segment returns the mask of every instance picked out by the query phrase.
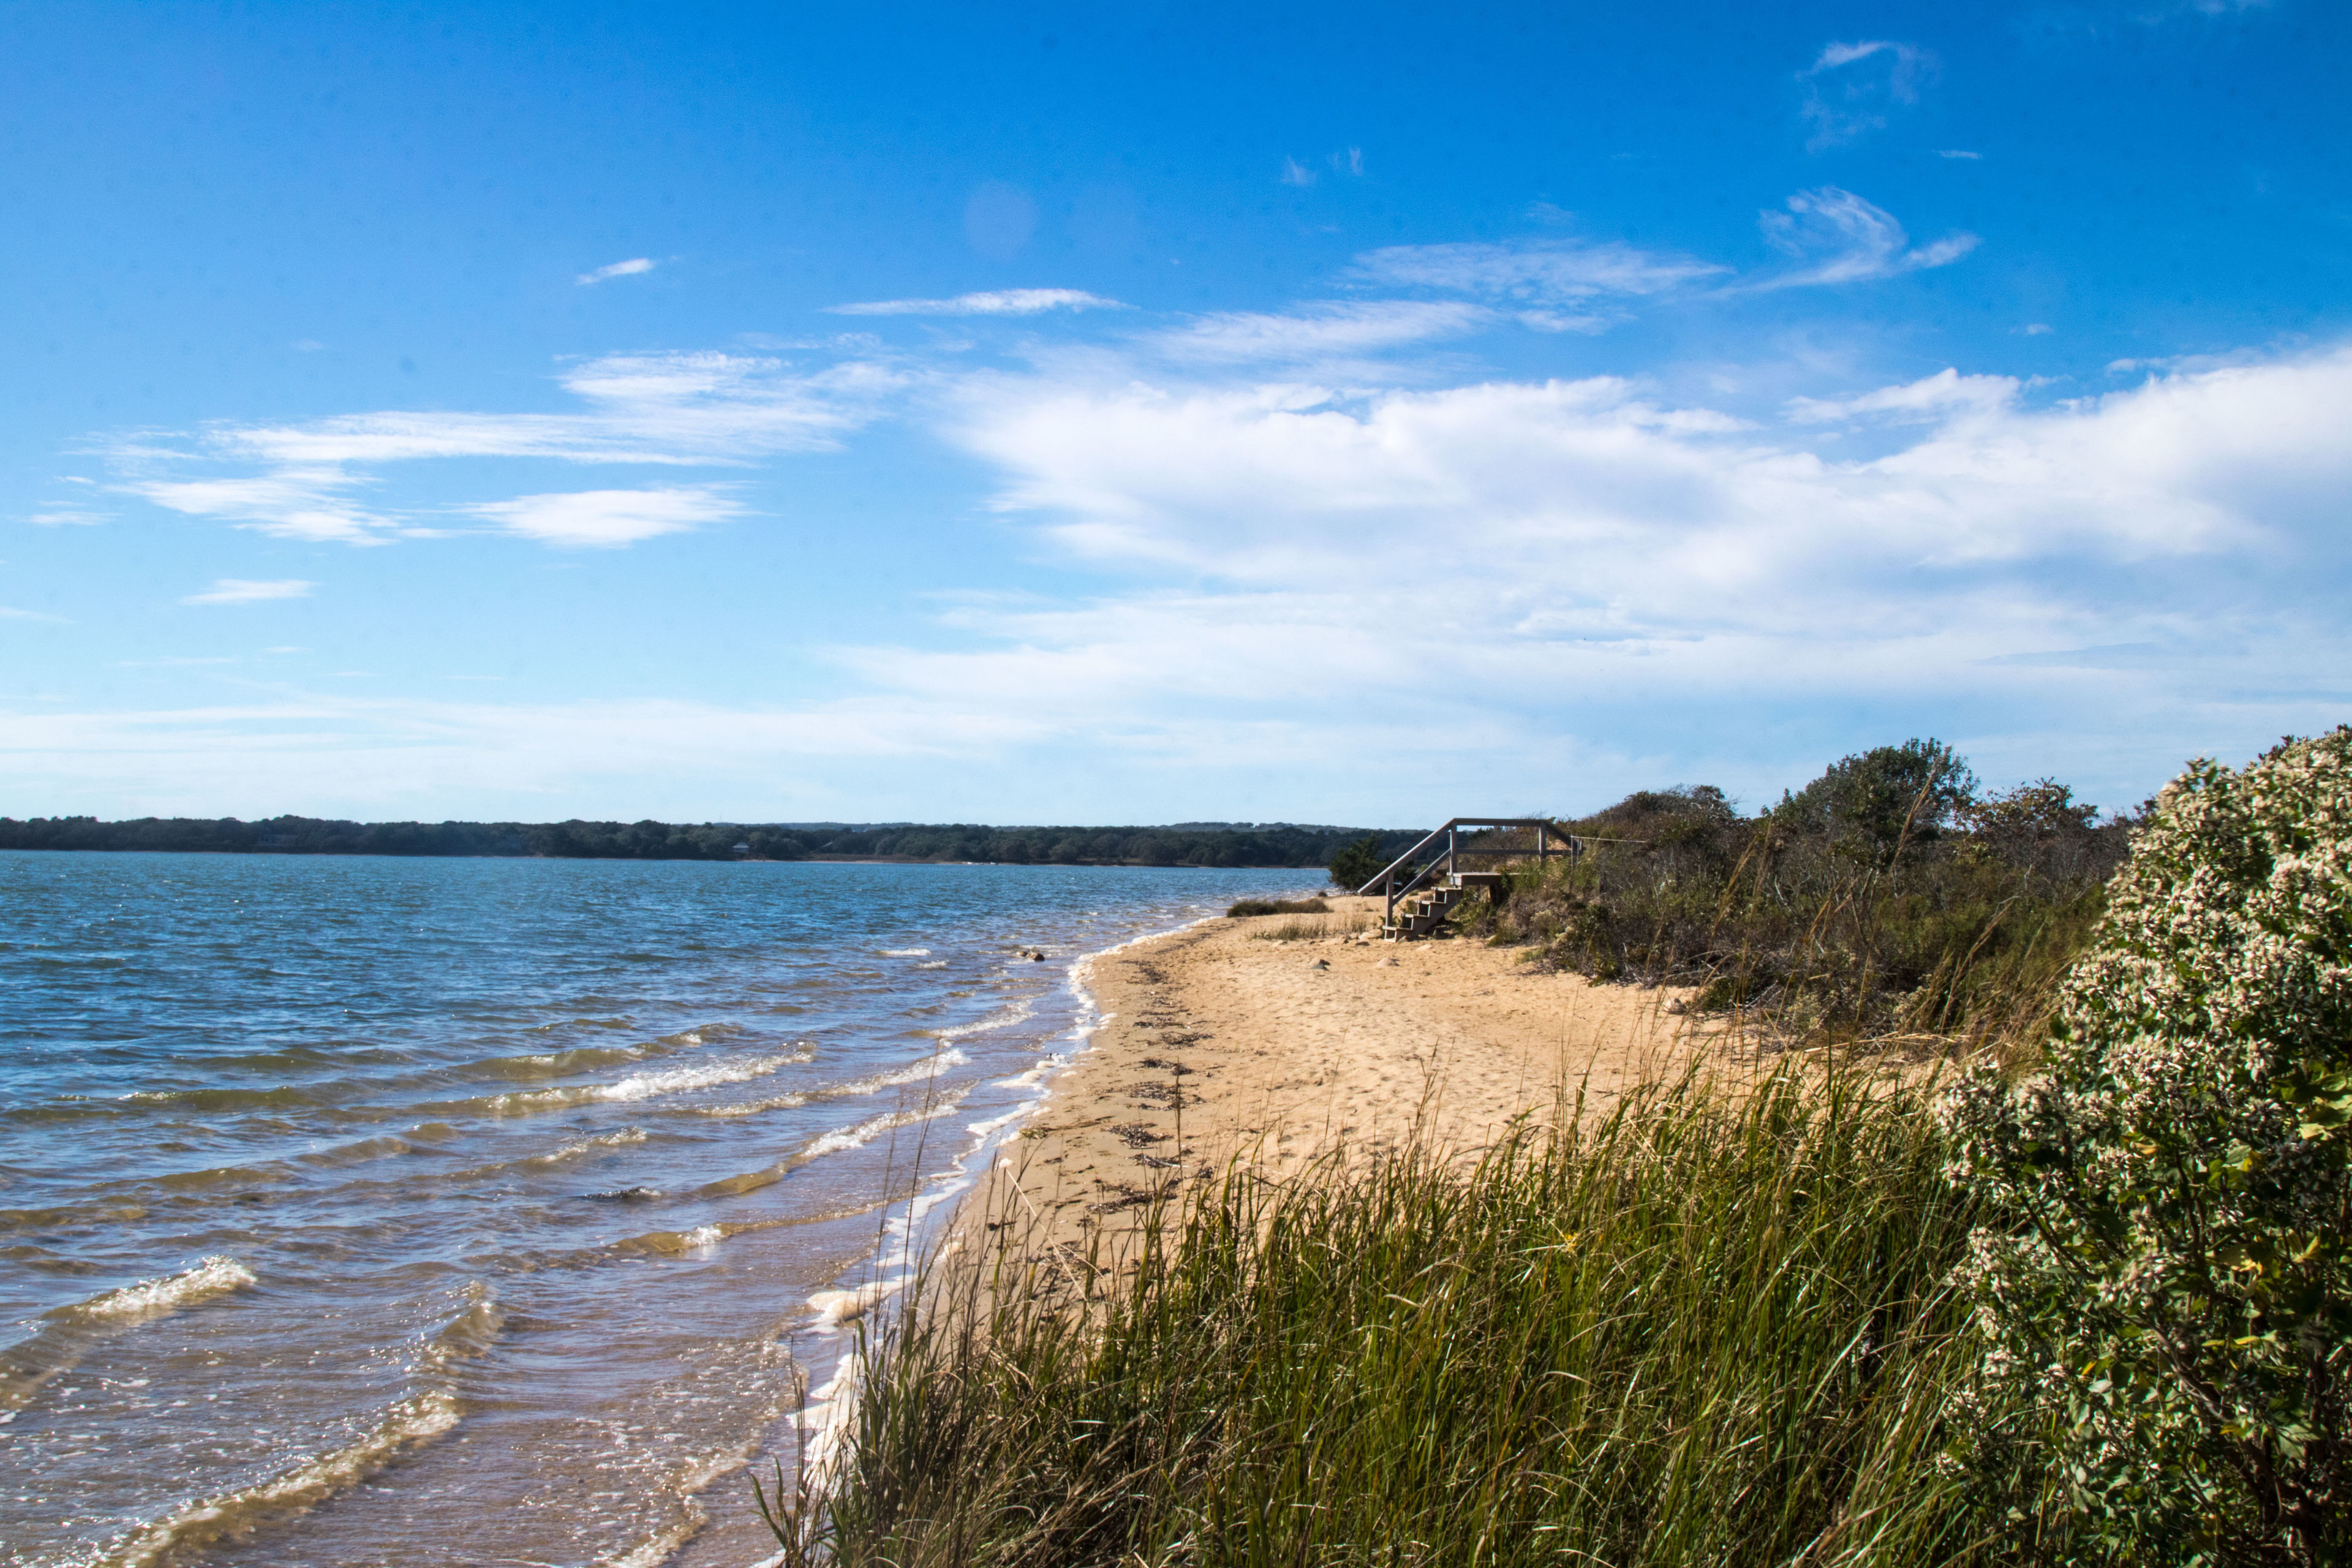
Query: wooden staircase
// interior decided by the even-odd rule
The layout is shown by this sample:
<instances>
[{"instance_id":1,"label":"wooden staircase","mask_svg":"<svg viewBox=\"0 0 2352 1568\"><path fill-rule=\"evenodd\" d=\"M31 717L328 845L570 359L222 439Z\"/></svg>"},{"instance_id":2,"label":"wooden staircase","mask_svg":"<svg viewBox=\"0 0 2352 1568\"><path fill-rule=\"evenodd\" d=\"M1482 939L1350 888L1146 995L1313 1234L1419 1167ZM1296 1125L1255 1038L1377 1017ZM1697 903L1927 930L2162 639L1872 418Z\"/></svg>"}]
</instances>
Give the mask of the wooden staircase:
<instances>
[{"instance_id":1,"label":"wooden staircase","mask_svg":"<svg viewBox=\"0 0 2352 1568\"><path fill-rule=\"evenodd\" d=\"M1382 927L1383 937L1391 940L1433 934L1467 891L1482 889L1497 897L1507 895L1508 877L1501 872L1466 872L1450 874L1442 882L1401 900L1391 918Z\"/></svg>"},{"instance_id":2,"label":"wooden staircase","mask_svg":"<svg viewBox=\"0 0 2352 1568\"><path fill-rule=\"evenodd\" d=\"M1384 940L1401 940L1433 934L1465 892L1483 889L1498 900L1507 896L1510 878L1500 870L1462 870L1464 859L1537 858L1575 854L1577 843L1553 822L1543 818L1456 818L1434 830L1357 890L1361 894L1385 896L1386 912L1381 929ZM1520 830L1532 837L1532 843L1499 844L1490 835L1496 829Z\"/></svg>"}]
</instances>

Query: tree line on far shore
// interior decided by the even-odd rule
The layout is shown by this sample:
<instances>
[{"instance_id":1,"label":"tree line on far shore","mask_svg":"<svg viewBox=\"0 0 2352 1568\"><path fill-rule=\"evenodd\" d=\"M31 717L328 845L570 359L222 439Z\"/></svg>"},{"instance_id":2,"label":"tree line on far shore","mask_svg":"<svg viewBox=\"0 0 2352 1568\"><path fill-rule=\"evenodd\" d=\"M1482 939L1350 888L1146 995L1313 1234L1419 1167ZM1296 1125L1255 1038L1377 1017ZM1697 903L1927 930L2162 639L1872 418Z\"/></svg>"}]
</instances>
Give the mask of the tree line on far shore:
<instances>
[{"instance_id":1,"label":"tree line on far shore","mask_svg":"<svg viewBox=\"0 0 2352 1568\"><path fill-rule=\"evenodd\" d=\"M1398 853L1419 836L1415 831L1279 824L1000 827L972 825L771 825L589 822L361 822L285 816L257 820L151 817L110 822L89 816L0 818L0 849L198 852L202 853L779 861L845 857L1013 864L1311 868L1327 866L1340 847L1370 837Z\"/></svg>"}]
</instances>

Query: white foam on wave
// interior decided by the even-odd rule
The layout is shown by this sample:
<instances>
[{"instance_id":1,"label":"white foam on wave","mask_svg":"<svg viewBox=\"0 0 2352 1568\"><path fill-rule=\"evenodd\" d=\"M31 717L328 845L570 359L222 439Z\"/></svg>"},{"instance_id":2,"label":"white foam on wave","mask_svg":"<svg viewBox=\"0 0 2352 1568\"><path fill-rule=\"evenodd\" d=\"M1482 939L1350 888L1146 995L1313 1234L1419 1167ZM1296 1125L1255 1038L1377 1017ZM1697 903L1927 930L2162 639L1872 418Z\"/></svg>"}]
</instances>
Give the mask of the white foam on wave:
<instances>
[{"instance_id":1,"label":"white foam on wave","mask_svg":"<svg viewBox=\"0 0 2352 1568\"><path fill-rule=\"evenodd\" d=\"M961 1090L929 1107L880 1114L851 1127L823 1134L804 1148L803 1157L811 1160L829 1154L863 1147L886 1131L931 1120L955 1111L964 1097Z\"/></svg>"},{"instance_id":2,"label":"white foam on wave","mask_svg":"<svg viewBox=\"0 0 2352 1568\"><path fill-rule=\"evenodd\" d=\"M879 955L892 957L929 957L930 950L927 948L909 948L895 950L881 950Z\"/></svg>"},{"instance_id":3,"label":"white foam on wave","mask_svg":"<svg viewBox=\"0 0 2352 1568\"><path fill-rule=\"evenodd\" d=\"M109 1327L128 1326L149 1321L210 1298L256 1285L258 1278L243 1262L222 1254L206 1258L182 1273L115 1289L58 1310L53 1315L60 1320Z\"/></svg>"},{"instance_id":4,"label":"white foam on wave","mask_svg":"<svg viewBox=\"0 0 2352 1568\"><path fill-rule=\"evenodd\" d=\"M856 1097L922 1081L953 1067L964 1065L971 1059L960 1048L947 1047L902 1068L814 1089L792 1092L749 1102L695 1108L697 1114L713 1117L738 1117L803 1106L817 1100Z\"/></svg>"},{"instance_id":5,"label":"white foam on wave","mask_svg":"<svg viewBox=\"0 0 2352 1568\"><path fill-rule=\"evenodd\" d=\"M807 1298L806 1305L816 1314L813 1326L822 1330L835 1330L860 1318L904 1288L904 1279L874 1282L853 1289L835 1289L817 1292Z\"/></svg>"},{"instance_id":6,"label":"white foam on wave","mask_svg":"<svg viewBox=\"0 0 2352 1568\"><path fill-rule=\"evenodd\" d=\"M967 1064L970 1058L961 1049L950 1047L900 1068L848 1081L832 1093L844 1097L877 1092L882 1089L905 1086L933 1077L950 1068Z\"/></svg>"},{"instance_id":7,"label":"white foam on wave","mask_svg":"<svg viewBox=\"0 0 2352 1568\"><path fill-rule=\"evenodd\" d=\"M732 1118L763 1113L773 1110L795 1108L808 1103L811 1095L803 1091L794 1091L750 1102L693 1108L695 1114L717 1118Z\"/></svg>"},{"instance_id":8,"label":"white foam on wave","mask_svg":"<svg viewBox=\"0 0 2352 1568\"><path fill-rule=\"evenodd\" d=\"M491 1097L483 1103L489 1114L524 1114L591 1103L635 1101L755 1079L809 1058L809 1052L793 1052L635 1075L607 1084L564 1087Z\"/></svg>"},{"instance_id":9,"label":"white foam on wave","mask_svg":"<svg viewBox=\"0 0 2352 1568\"><path fill-rule=\"evenodd\" d=\"M973 1035L1010 1027L1025 1021L1035 1014L1034 998L1022 998L996 1014L971 1024L949 1026L928 1032L934 1037L943 1041L961 1038Z\"/></svg>"},{"instance_id":10,"label":"white foam on wave","mask_svg":"<svg viewBox=\"0 0 2352 1568\"><path fill-rule=\"evenodd\" d=\"M72 1370L97 1342L209 1300L257 1283L257 1278L241 1260L217 1254L180 1273L108 1291L47 1312L38 1331L0 1352L0 1426L10 1424L47 1383Z\"/></svg>"},{"instance_id":11,"label":"white foam on wave","mask_svg":"<svg viewBox=\"0 0 2352 1568\"><path fill-rule=\"evenodd\" d=\"M935 970L943 969L949 966L947 960L935 960L913 965L918 970Z\"/></svg>"}]
</instances>

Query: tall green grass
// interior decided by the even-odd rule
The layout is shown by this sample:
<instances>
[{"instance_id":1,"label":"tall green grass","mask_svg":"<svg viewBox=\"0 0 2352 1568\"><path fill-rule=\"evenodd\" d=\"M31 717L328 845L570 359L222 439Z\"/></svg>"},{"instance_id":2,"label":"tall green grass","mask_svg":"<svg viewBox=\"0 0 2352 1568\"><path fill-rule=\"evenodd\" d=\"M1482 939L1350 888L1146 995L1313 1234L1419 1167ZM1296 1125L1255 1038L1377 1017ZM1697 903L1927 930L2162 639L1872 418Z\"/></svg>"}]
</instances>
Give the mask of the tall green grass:
<instances>
[{"instance_id":1,"label":"tall green grass","mask_svg":"<svg viewBox=\"0 0 2352 1568\"><path fill-rule=\"evenodd\" d=\"M1908 1563L1969 1562L1989 1498L1969 1498L1937 1463L1948 1394L1968 1370L1954 1339L1965 1311L1945 1284L1965 1250L1970 1215L1938 1174L1943 1158L1920 1088L1851 1074L1827 1080L1794 1068L1740 1096L1688 1079L1565 1118L1559 1133L1524 1131L1468 1170L1424 1152L1279 1188L1238 1173L1157 1218L1130 1286L1080 1310L1017 1288L1018 1242L953 1295L940 1279L875 1345L850 1456L818 1502L811 1544L843 1564L1517 1564Z\"/></svg>"}]
</instances>

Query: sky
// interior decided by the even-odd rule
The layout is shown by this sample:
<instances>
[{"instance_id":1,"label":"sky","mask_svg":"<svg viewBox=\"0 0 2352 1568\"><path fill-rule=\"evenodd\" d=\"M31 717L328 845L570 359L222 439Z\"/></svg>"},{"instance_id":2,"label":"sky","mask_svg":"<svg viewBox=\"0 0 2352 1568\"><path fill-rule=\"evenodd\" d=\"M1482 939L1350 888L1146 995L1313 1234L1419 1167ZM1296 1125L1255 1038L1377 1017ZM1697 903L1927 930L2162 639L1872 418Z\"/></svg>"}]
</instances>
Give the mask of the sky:
<instances>
[{"instance_id":1,"label":"sky","mask_svg":"<svg viewBox=\"0 0 2352 1568\"><path fill-rule=\"evenodd\" d=\"M1958 746L1990 788L2053 775L2110 809L2136 805L2199 754L2231 762L2352 717L2352 7L2300 0L1928 5L564 5L20 4L0 16L0 815L1048 822L1292 821L1416 826L1463 814L1591 811L1636 788L1712 783L1755 810L1843 754L1929 734Z\"/></svg>"}]
</instances>

